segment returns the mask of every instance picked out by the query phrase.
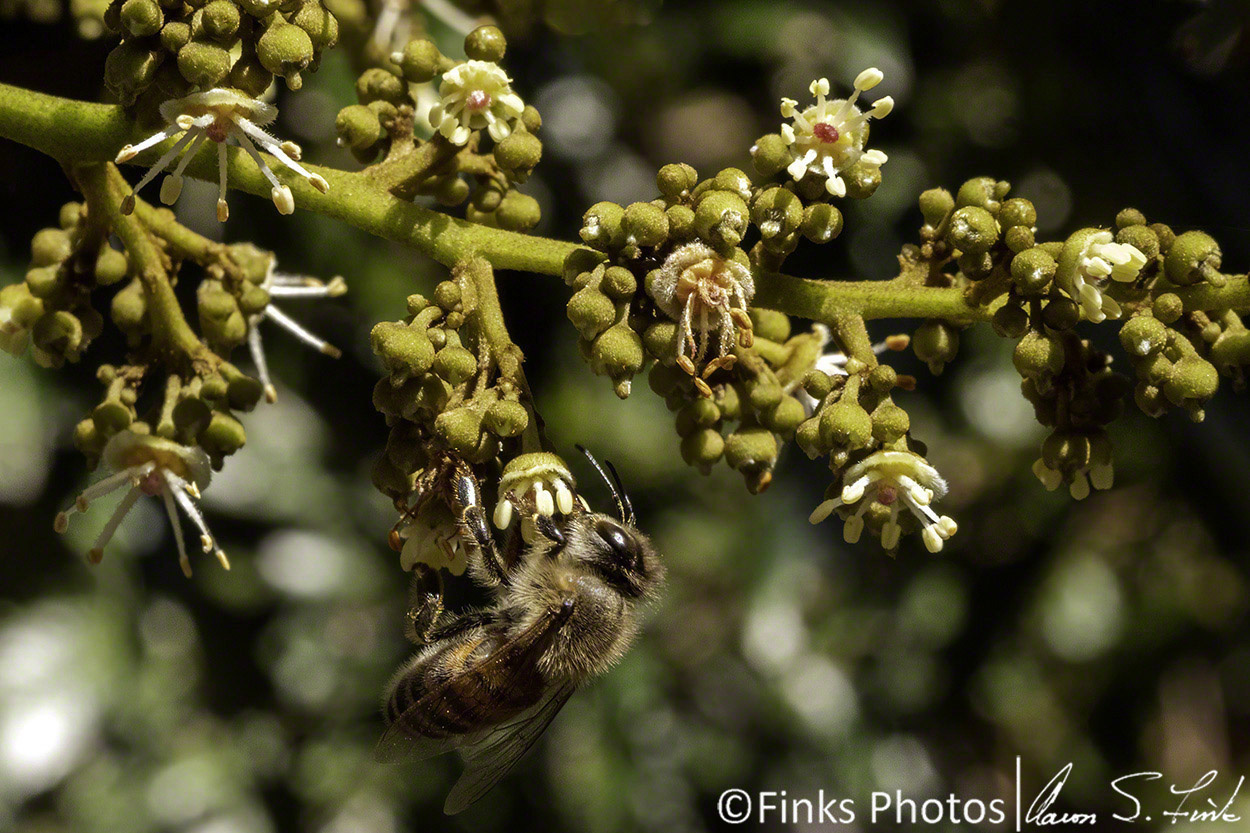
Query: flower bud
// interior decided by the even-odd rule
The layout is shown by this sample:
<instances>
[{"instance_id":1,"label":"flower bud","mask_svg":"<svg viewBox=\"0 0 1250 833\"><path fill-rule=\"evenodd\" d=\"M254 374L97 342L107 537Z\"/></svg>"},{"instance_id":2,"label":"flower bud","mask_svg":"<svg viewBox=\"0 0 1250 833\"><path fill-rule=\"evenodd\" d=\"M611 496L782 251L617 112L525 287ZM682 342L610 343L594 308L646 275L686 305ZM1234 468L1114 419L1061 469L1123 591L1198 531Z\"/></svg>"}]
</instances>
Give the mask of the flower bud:
<instances>
[{"instance_id":1,"label":"flower bud","mask_svg":"<svg viewBox=\"0 0 1250 833\"><path fill-rule=\"evenodd\" d=\"M105 399L92 410L91 420L99 433L105 436L110 436L129 427L135 418L132 409L116 399Z\"/></svg>"},{"instance_id":2,"label":"flower bud","mask_svg":"<svg viewBox=\"0 0 1250 833\"><path fill-rule=\"evenodd\" d=\"M1184 306L1179 296L1173 293L1165 293L1156 297L1152 305L1152 312L1155 318L1168 325L1175 323L1184 312Z\"/></svg>"},{"instance_id":3,"label":"flower bud","mask_svg":"<svg viewBox=\"0 0 1250 833\"><path fill-rule=\"evenodd\" d=\"M1163 386L1163 392L1173 404L1180 405L1190 402L1200 403L1210 399L1218 391L1219 377L1216 368L1209 362L1197 355L1187 355L1176 362L1171 377Z\"/></svg>"},{"instance_id":4,"label":"flower bud","mask_svg":"<svg viewBox=\"0 0 1250 833\"><path fill-rule=\"evenodd\" d=\"M244 54L231 68L228 79L229 84L246 95L258 98L263 95L273 82L273 74L266 69L254 54Z\"/></svg>"},{"instance_id":5,"label":"flower bud","mask_svg":"<svg viewBox=\"0 0 1250 833\"><path fill-rule=\"evenodd\" d=\"M774 432L783 436L790 436L806 418L806 412L802 403L794 397L786 395L782 397L779 402L770 409L763 411L761 420L764 425Z\"/></svg>"},{"instance_id":6,"label":"flower bud","mask_svg":"<svg viewBox=\"0 0 1250 833\"><path fill-rule=\"evenodd\" d=\"M804 212L801 200L790 191L779 187L774 187L761 192L753 201L751 212L752 220L759 229L762 237L766 239L789 236L799 229L803 222Z\"/></svg>"},{"instance_id":7,"label":"flower bud","mask_svg":"<svg viewBox=\"0 0 1250 833\"><path fill-rule=\"evenodd\" d=\"M911 339L911 345L917 357L927 363L932 373L939 375L947 363L956 356L959 346L959 331L949 323L938 320L929 320L920 325Z\"/></svg>"},{"instance_id":8,"label":"flower bud","mask_svg":"<svg viewBox=\"0 0 1250 833\"><path fill-rule=\"evenodd\" d=\"M999 335L1007 338L1018 339L1025 333L1029 325L1029 315L1022 307L1017 304L1008 303L998 309L994 314L991 322L994 329Z\"/></svg>"},{"instance_id":9,"label":"flower bud","mask_svg":"<svg viewBox=\"0 0 1250 833\"><path fill-rule=\"evenodd\" d=\"M1048 327L1054 330L1061 331L1071 329L1080 321L1080 308L1075 301L1065 296L1061 296L1048 301L1042 312L1043 323Z\"/></svg>"},{"instance_id":10,"label":"flower bud","mask_svg":"<svg viewBox=\"0 0 1250 833\"><path fill-rule=\"evenodd\" d=\"M1154 260L1161 252L1158 236L1149 228L1143 224L1134 224L1122 228L1116 235L1115 239L1118 243L1130 245L1138 249L1146 258L1148 262Z\"/></svg>"},{"instance_id":11,"label":"flower bud","mask_svg":"<svg viewBox=\"0 0 1250 833\"><path fill-rule=\"evenodd\" d=\"M164 24L160 32L160 39L161 47L168 53L175 54L191 40L191 28L188 23L179 21L172 21Z\"/></svg>"},{"instance_id":12,"label":"flower bud","mask_svg":"<svg viewBox=\"0 0 1250 833\"><path fill-rule=\"evenodd\" d=\"M379 67L375 67L366 70L359 76L356 82L356 90L357 96L361 103L366 105L378 101L385 101L397 106L405 103L408 98L406 86L403 80L392 72Z\"/></svg>"},{"instance_id":13,"label":"flower bud","mask_svg":"<svg viewBox=\"0 0 1250 833\"><path fill-rule=\"evenodd\" d=\"M1176 237L1170 248L1164 261L1164 267L1167 278L1176 285L1192 285L1205 280L1215 283L1223 281L1218 271L1222 262L1221 249L1213 238L1201 231L1190 231Z\"/></svg>"},{"instance_id":14,"label":"flower bud","mask_svg":"<svg viewBox=\"0 0 1250 833\"><path fill-rule=\"evenodd\" d=\"M647 327L643 334L643 342L648 354L662 362L672 364L677 353L677 326L675 322L666 319L657 322Z\"/></svg>"},{"instance_id":15,"label":"flower bud","mask_svg":"<svg viewBox=\"0 0 1250 833\"><path fill-rule=\"evenodd\" d=\"M122 252L114 249L107 245L102 245L98 253L94 270L95 282L100 286L110 286L122 280L128 274L129 268L128 257Z\"/></svg>"},{"instance_id":16,"label":"flower bud","mask_svg":"<svg viewBox=\"0 0 1250 833\"><path fill-rule=\"evenodd\" d=\"M1030 230L1036 225L1037 215L1034 205L1029 200L1021 198L1013 198L1005 201L1001 205L998 217L998 221L1004 229L1015 227L1023 227Z\"/></svg>"},{"instance_id":17,"label":"flower bud","mask_svg":"<svg viewBox=\"0 0 1250 833\"><path fill-rule=\"evenodd\" d=\"M873 195L882 182L882 176L881 167L861 160L850 166L843 174L847 197L854 199L867 199Z\"/></svg>"},{"instance_id":18,"label":"flower bud","mask_svg":"<svg viewBox=\"0 0 1250 833\"><path fill-rule=\"evenodd\" d=\"M464 42L465 53L470 60L474 60L499 63L505 55L507 43L503 33L498 27L491 25L484 25L476 28L467 35Z\"/></svg>"},{"instance_id":19,"label":"flower bud","mask_svg":"<svg viewBox=\"0 0 1250 833\"><path fill-rule=\"evenodd\" d=\"M795 433L795 440L800 448L809 459L815 459L828 451L829 447L823 444L820 435L820 420L816 418L810 418L800 424Z\"/></svg>"},{"instance_id":20,"label":"flower bud","mask_svg":"<svg viewBox=\"0 0 1250 833\"><path fill-rule=\"evenodd\" d=\"M425 333L399 322L381 322L374 327L371 333L371 344L374 352L379 356L389 373L402 377L419 376L430 370L435 355L433 346Z\"/></svg>"},{"instance_id":21,"label":"flower bud","mask_svg":"<svg viewBox=\"0 0 1250 833\"><path fill-rule=\"evenodd\" d=\"M967 254L981 255L989 251L998 240L998 223L986 209L975 206L966 206L955 211L948 226L946 237L948 245Z\"/></svg>"},{"instance_id":22,"label":"flower bud","mask_svg":"<svg viewBox=\"0 0 1250 833\"><path fill-rule=\"evenodd\" d=\"M751 180L742 169L731 167L720 170L710 185L714 189L733 193L745 201L751 197Z\"/></svg>"},{"instance_id":23,"label":"flower bud","mask_svg":"<svg viewBox=\"0 0 1250 833\"><path fill-rule=\"evenodd\" d=\"M32 239L31 246L31 264L36 267L58 265L67 259L72 251L72 242L68 233L60 228L45 228L36 233Z\"/></svg>"},{"instance_id":24,"label":"flower bud","mask_svg":"<svg viewBox=\"0 0 1250 833\"><path fill-rule=\"evenodd\" d=\"M366 150L378 142L382 136L382 127L376 114L368 106L357 104L342 108L335 119L335 129L342 143L356 151Z\"/></svg>"},{"instance_id":25,"label":"flower bud","mask_svg":"<svg viewBox=\"0 0 1250 833\"><path fill-rule=\"evenodd\" d=\"M581 239L594 248L605 252L620 239L620 225L625 211L619 204L605 201L595 204L585 213L580 234Z\"/></svg>"},{"instance_id":26,"label":"flower bud","mask_svg":"<svg viewBox=\"0 0 1250 833\"><path fill-rule=\"evenodd\" d=\"M51 361L48 366L59 367L64 360L74 362L78 360L80 350L84 345L82 322L69 311L59 310L54 312L46 312L35 323L31 331L31 341L35 348L50 357Z\"/></svg>"},{"instance_id":27,"label":"flower bud","mask_svg":"<svg viewBox=\"0 0 1250 833\"><path fill-rule=\"evenodd\" d=\"M131 336L136 336L147 330L149 323L146 296L140 281L136 278L114 296L111 303L110 316L121 331Z\"/></svg>"},{"instance_id":28,"label":"flower bud","mask_svg":"<svg viewBox=\"0 0 1250 833\"><path fill-rule=\"evenodd\" d=\"M621 301L632 299L637 289L637 279L630 270L620 266L609 266L605 271L600 286L602 292L614 300Z\"/></svg>"},{"instance_id":29,"label":"flower bud","mask_svg":"<svg viewBox=\"0 0 1250 833\"><path fill-rule=\"evenodd\" d=\"M780 344L784 343L790 338L791 330L791 322L789 316L781 312L755 307L749 310L754 336Z\"/></svg>"},{"instance_id":30,"label":"flower bud","mask_svg":"<svg viewBox=\"0 0 1250 833\"><path fill-rule=\"evenodd\" d=\"M503 198L495 213L495 218L500 228L513 231L528 231L538 224L541 218L541 210L540 205L534 197L514 190L508 192Z\"/></svg>"},{"instance_id":31,"label":"flower bud","mask_svg":"<svg viewBox=\"0 0 1250 833\"><path fill-rule=\"evenodd\" d=\"M60 265L51 265L38 267L28 270L25 276L25 284L32 296L42 299L49 299L64 287L63 273Z\"/></svg>"},{"instance_id":32,"label":"flower bud","mask_svg":"<svg viewBox=\"0 0 1250 833\"><path fill-rule=\"evenodd\" d=\"M1115 224L1118 229L1123 229L1135 226L1146 226L1147 222L1146 218L1142 212L1136 209L1130 208L1126 208L1119 212L1116 217Z\"/></svg>"},{"instance_id":33,"label":"flower bud","mask_svg":"<svg viewBox=\"0 0 1250 833\"><path fill-rule=\"evenodd\" d=\"M657 184L659 191L666 197L674 201L686 197L688 193L697 183L697 173L693 167L684 163L676 163L663 166L657 174Z\"/></svg>"},{"instance_id":34,"label":"flower bud","mask_svg":"<svg viewBox=\"0 0 1250 833\"><path fill-rule=\"evenodd\" d=\"M789 147L778 133L770 133L759 138L751 149L752 158L755 169L765 179L771 178L781 172L790 164L792 157Z\"/></svg>"},{"instance_id":35,"label":"flower bud","mask_svg":"<svg viewBox=\"0 0 1250 833\"><path fill-rule=\"evenodd\" d=\"M1058 339L1035 332L1029 332L1018 343L1013 354L1013 363L1023 378L1032 379L1056 375L1063 368L1065 357L1062 344Z\"/></svg>"},{"instance_id":36,"label":"flower bud","mask_svg":"<svg viewBox=\"0 0 1250 833\"><path fill-rule=\"evenodd\" d=\"M432 81L439 74L445 60L436 45L428 39L411 40L406 44L397 62L404 76L408 81L416 83L426 83Z\"/></svg>"},{"instance_id":37,"label":"flower bud","mask_svg":"<svg viewBox=\"0 0 1250 833\"><path fill-rule=\"evenodd\" d=\"M164 15L159 5L153 0L125 0L121 7L120 14L120 21L122 26L129 35L137 38L146 37L157 34L161 29L164 23Z\"/></svg>"},{"instance_id":38,"label":"flower bud","mask_svg":"<svg viewBox=\"0 0 1250 833\"><path fill-rule=\"evenodd\" d=\"M144 41L123 41L110 52L106 60L105 69L105 82L121 103L127 105L132 104L137 97L151 83L164 55L141 45Z\"/></svg>"},{"instance_id":39,"label":"flower bud","mask_svg":"<svg viewBox=\"0 0 1250 833\"><path fill-rule=\"evenodd\" d=\"M725 442L724 453L727 464L736 470L749 469L760 466L770 467L776 460L778 453L776 438L769 430L759 427L741 428L731 434Z\"/></svg>"},{"instance_id":40,"label":"flower bud","mask_svg":"<svg viewBox=\"0 0 1250 833\"><path fill-rule=\"evenodd\" d=\"M925 224L933 228L937 228L955 208L955 199L945 188L934 188L922 192L918 201Z\"/></svg>"},{"instance_id":41,"label":"flower bud","mask_svg":"<svg viewBox=\"0 0 1250 833\"><path fill-rule=\"evenodd\" d=\"M645 202L634 202L624 209L621 222L621 232L637 246L657 247L664 243L669 234L668 221L663 209L653 204Z\"/></svg>"},{"instance_id":42,"label":"flower bud","mask_svg":"<svg viewBox=\"0 0 1250 833\"><path fill-rule=\"evenodd\" d=\"M804 210L801 232L805 238L814 243L821 244L826 243L840 235L843 225L843 217L841 211L835 206L825 203L816 203L807 206Z\"/></svg>"},{"instance_id":43,"label":"flower bud","mask_svg":"<svg viewBox=\"0 0 1250 833\"><path fill-rule=\"evenodd\" d=\"M278 18L266 30L257 42L257 54L264 68L275 75L284 77L289 88L297 91L301 86L300 73L308 67L314 54L311 38L305 30L285 22Z\"/></svg>"},{"instance_id":44,"label":"flower bud","mask_svg":"<svg viewBox=\"0 0 1250 833\"><path fill-rule=\"evenodd\" d=\"M217 87L230 71L232 60L227 50L218 45L193 40L180 49L177 56L178 70L188 83L206 89Z\"/></svg>"},{"instance_id":45,"label":"flower bud","mask_svg":"<svg viewBox=\"0 0 1250 833\"><path fill-rule=\"evenodd\" d=\"M832 378L821 370L812 369L805 374L802 380L802 387L816 402L822 402L832 389Z\"/></svg>"},{"instance_id":46,"label":"flower bud","mask_svg":"<svg viewBox=\"0 0 1250 833\"><path fill-rule=\"evenodd\" d=\"M1006 194L1010 186L1004 182L998 182L989 177L978 177L966 181L960 188L956 197L956 203L958 207L973 206L983 208L992 213L996 213L1000 207L1000 201Z\"/></svg>"},{"instance_id":47,"label":"flower bud","mask_svg":"<svg viewBox=\"0 0 1250 833\"><path fill-rule=\"evenodd\" d=\"M644 359L641 338L622 321L610 327L595 339L591 351L590 364L593 372L610 377L618 386L618 396L622 395L618 384L627 381L640 370Z\"/></svg>"},{"instance_id":48,"label":"flower bud","mask_svg":"<svg viewBox=\"0 0 1250 833\"><path fill-rule=\"evenodd\" d=\"M715 190L707 192L699 202L695 212L695 228L698 235L707 243L717 249L722 250L737 246L742 240L747 228L748 209L742 198L736 194L728 191Z\"/></svg>"},{"instance_id":49,"label":"flower bud","mask_svg":"<svg viewBox=\"0 0 1250 833\"><path fill-rule=\"evenodd\" d=\"M1034 247L1036 243L1035 235L1032 230L1023 226L1014 226L1007 229L1003 236L1003 240L1009 250L1013 253L1018 253Z\"/></svg>"},{"instance_id":50,"label":"flower bud","mask_svg":"<svg viewBox=\"0 0 1250 833\"><path fill-rule=\"evenodd\" d=\"M692 208L682 205L674 205L665 210L665 214L668 224L670 238L681 240L689 239L694 233L695 214Z\"/></svg>"},{"instance_id":51,"label":"flower bud","mask_svg":"<svg viewBox=\"0 0 1250 833\"><path fill-rule=\"evenodd\" d=\"M1012 258L1010 268L1013 281L1021 294L1031 296L1043 293L1053 280L1057 270L1057 260L1040 247L1035 247L1021 252Z\"/></svg>"},{"instance_id":52,"label":"flower bud","mask_svg":"<svg viewBox=\"0 0 1250 833\"><path fill-rule=\"evenodd\" d=\"M233 38L238 31L240 23L240 13L237 5L229 0L211 0L202 10L198 17L203 30L207 36L220 41L225 41ZM126 0L128 4L136 0Z\"/></svg>"},{"instance_id":53,"label":"flower bud","mask_svg":"<svg viewBox=\"0 0 1250 833\"><path fill-rule=\"evenodd\" d=\"M852 450L865 447L872 438L873 422L868 412L856 402L840 400L822 410L820 417L820 439L823 446L828 447L837 446Z\"/></svg>"},{"instance_id":54,"label":"flower bud","mask_svg":"<svg viewBox=\"0 0 1250 833\"><path fill-rule=\"evenodd\" d=\"M500 400L491 404L487 409L484 416L483 424L485 429L498 436L504 438L518 436L528 427L529 417L525 407L516 401L506 400Z\"/></svg>"},{"instance_id":55,"label":"flower bud","mask_svg":"<svg viewBox=\"0 0 1250 833\"><path fill-rule=\"evenodd\" d=\"M1122 347L1131 357L1145 357L1163 349L1168 341L1168 330L1166 325L1149 315L1137 315L1130 319L1121 327L1119 336Z\"/></svg>"},{"instance_id":56,"label":"flower bud","mask_svg":"<svg viewBox=\"0 0 1250 833\"><path fill-rule=\"evenodd\" d=\"M893 443L906 434L910 427L909 415L900 407L888 401L880 404L872 413L872 434L874 439L883 444Z\"/></svg>"},{"instance_id":57,"label":"flower bud","mask_svg":"<svg viewBox=\"0 0 1250 833\"><path fill-rule=\"evenodd\" d=\"M680 447L680 452L684 461L689 465L702 466L709 466L717 462L722 457L726 443L720 432L712 428L705 428L694 431L683 438Z\"/></svg>"},{"instance_id":58,"label":"flower bud","mask_svg":"<svg viewBox=\"0 0 1250 833\"><path fill-rule=\"evenodd\" d=\"M471 378L477 369L477 360L471 352L458 344L449 344L437 352L432 363L432 368L435 373L454 387Z\"/></svg>"},{"instance_id":59,"label":"flower bud","mask_svg":"<svg viewBox=\"0 0 1250 833\"><path fill-rule=\"evenodd\" d=\"M502 169L515 175L528 175L539 163L542 153L542 142L534 135L526 131L514 130L494 147L494 157Z\"/></svg>"},{"instance_id":60,"label":"flower bud","mask_svg":"<svg viewBox=\"0 0 1250 833\"><path fill-rule=\"evenodd\" d=\"M216 461L234 453L243 447L246 441L245 429L240 422L228 413L221 411L214 411L207 426L202 430L197 438L198 444Z\"/></svg>"},{"instance_id":61,"label":"flower bud","mask_svg":"<svg viewBox=\"0 0 1250 833\"><path fill-rule=\"evenodd\" d=\"M567 305L566 314L583 338L592 340L613 324L616 318L616 309L611 299L596 287L588 286L573 294Z\"/></svg>"},{"instance_id":62,"label":"flower bud","mask_svg":"<svg viewBox=\"0 0 1250 833\"><path fill-rule=\"evenodd\" d=\"M445 441L456 451L465 455L472 453L477 447L481 432L482 414L470 407L460 407L439 414L436 418L434 424L435 433Z\"/></svg>"},{"instance_id":63,"label":"flower bud","mask_svg":"<svg viewBox=\"0 0 1250 833\"><path fill-rule=\"evenodd\" d=\"M290 22L302 29L308 34L315 51L319 51L332 47L337 43L339 32L337 18L317 0L305 0L296 13L290 18Z\"/></svg>"}]
</instances>

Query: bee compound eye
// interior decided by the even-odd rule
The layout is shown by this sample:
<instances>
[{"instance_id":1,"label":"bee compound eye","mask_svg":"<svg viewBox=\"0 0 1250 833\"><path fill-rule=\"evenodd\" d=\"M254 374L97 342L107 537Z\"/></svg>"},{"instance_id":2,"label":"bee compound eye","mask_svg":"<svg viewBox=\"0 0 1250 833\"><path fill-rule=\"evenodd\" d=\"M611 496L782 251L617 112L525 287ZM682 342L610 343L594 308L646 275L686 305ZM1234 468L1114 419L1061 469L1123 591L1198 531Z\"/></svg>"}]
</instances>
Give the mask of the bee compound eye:
<instances>
[{"instance_id":1,"label":"bee compound eye","mask_svg":"<svg viewBox=\"0 0 1250 833\"><path fill-rule=\"evenodd\" d=\"M597 527L596 531L599 536L614 554L632 557L633 549L630 539L622 528L613 523L601 522Z\"/></svg>"}]
</instances>

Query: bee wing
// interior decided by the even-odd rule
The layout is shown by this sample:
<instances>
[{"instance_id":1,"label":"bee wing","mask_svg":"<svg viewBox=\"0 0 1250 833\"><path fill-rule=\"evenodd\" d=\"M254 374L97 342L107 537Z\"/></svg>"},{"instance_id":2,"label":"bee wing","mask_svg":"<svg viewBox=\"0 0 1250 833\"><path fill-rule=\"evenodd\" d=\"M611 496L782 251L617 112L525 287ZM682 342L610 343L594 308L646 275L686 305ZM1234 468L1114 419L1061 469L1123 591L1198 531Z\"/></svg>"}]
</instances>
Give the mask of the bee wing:
<instances>
[{"instance_id":1,"label":"bee wing","mask_svg":"<svg viewBox=\"0 0 1250 833\"><path fill-rule=\"evenodd\" d=\"M499 726L471 746L461 748L467 767L449 794L443 810L448 815L457 814L474 803L495 785L529 750L577 688L574 683L566 682L547 691L539 702L518 716Z\"/></svg>"},{"instance_id":2,"label":"bee wing","mask_svg":"<svg viewBox=\"0 0 1250 833\"><path fill-rule=\"evenodd\" d=\"M425 724L420 715L448 713L447 703L471 699L477 703L487 703L498 698L496 693L517 690L522 681L534 673L533 666L547 639L573 613L570 601L548 611L522 632L501 645L482 660L427 692L408 707L386 727L375 749L375 758L380 761L421 760L482 741L497 729L517 720L515 716L500 725L484 724L459 733L433 737L422 734L420 727Z\"/></svg>"}]
</instances>

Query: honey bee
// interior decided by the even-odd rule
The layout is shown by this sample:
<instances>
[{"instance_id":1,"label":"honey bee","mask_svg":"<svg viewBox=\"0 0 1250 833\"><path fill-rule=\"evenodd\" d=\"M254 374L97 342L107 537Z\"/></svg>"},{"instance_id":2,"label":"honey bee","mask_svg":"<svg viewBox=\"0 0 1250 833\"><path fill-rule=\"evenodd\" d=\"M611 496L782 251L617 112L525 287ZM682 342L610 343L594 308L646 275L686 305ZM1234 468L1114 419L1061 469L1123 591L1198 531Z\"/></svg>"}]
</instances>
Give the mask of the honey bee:
<instances>
[{"instance_id":1,"label":"honey bee","mask_svg":"<svg viewBox=\"0 0 1250 833\"><path fill-rule=\"evenodd\" d=\"M611 489L621 518L592 511L582 500L574 501L572 511L559 515L543 515L530 497L506 494L530 525L513 561L501 556L483 520L476 481L466 466L451 466L449 500L460 516L472 576L495 579L493 605L453 615L442 609L442 585L438 572L420 563L414 569L409 634L422 647L394 677L385 698L384 713L387 726L376 748L379 760L421 759L459 749L467 766L446 800L444 812L453 815L470 806L498 782L535 742L576 689L607 670L624 655L638 629L640 608L656 596L665 572L649 539L636 528L634 512L610 462L613 479L581 448Z\"/></svg>"}]
</instances>

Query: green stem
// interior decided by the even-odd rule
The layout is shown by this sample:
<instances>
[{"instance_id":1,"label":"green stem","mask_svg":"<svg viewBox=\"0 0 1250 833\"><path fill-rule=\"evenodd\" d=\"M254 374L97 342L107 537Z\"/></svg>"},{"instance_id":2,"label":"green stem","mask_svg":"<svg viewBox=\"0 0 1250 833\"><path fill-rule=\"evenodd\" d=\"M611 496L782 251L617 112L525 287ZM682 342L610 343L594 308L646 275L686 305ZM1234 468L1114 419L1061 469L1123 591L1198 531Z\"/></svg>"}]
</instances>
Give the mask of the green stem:
<instances>
[{"instance_id":1,"label":"green stem","mask_svg":"<svg viewBox=\"0 0 1250 833\"><path fill-rule=\"evenodd\" d=\"M367 172L354 173L307 165L330 184L329 194L321 194L301 179L284 175L300 208L336 218L374 235L408 245L450 267L471 253L483 256L496 268L560 276L565 257L582 246L573 243L495 229L451 217L394 197ZM816 281L768 272L757 277L756 305L832 324L837 312L850 309L865 318L941 318L956 322L988 321L994 309L968 306L961 289L902 286L890 281ZM0 84L0 137L14 140L68 163L110 160L125 143L143 138L120 106L75 101ZM1179 291L1187 309L1250 309L1250 286L1245 275L1230 277L1224 288L1196 287ZM230 186L267 198L272 188L244 152L233 147L228 154ZM209 181L216 179L215 157L207 148L189 165L188 174ZM149 151L143 158L150 162L167 144Z\"/></svg>"}]
</instances>

